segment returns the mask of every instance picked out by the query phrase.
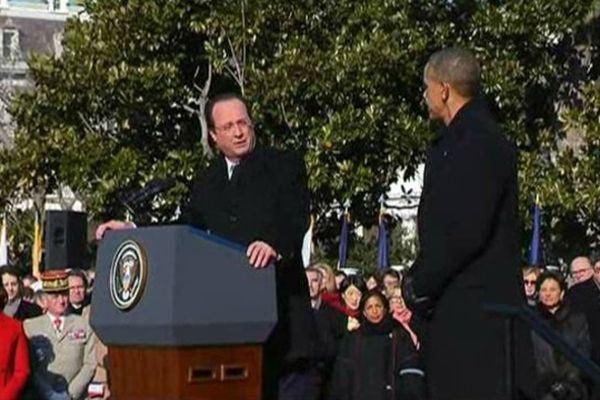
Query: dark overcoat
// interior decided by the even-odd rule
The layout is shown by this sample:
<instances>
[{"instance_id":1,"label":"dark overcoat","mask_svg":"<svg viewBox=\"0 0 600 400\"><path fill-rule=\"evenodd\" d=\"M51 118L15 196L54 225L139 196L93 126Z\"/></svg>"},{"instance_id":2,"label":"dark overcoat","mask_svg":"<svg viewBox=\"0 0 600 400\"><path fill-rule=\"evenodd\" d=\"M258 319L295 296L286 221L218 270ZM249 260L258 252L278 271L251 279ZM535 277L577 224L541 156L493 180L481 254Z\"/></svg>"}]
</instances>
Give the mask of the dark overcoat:
<instances>
[{"instance_id":1,"label":"dark overcoat","mask_svg":"<svg viewBox=\"0 0 600 400\"><path fill-rule=\"evenodd\" d=\"M483 303L496 303L520 305L525 303L520 268L517 204L517 158L515 148L501 133L499 127L484 103L479 100L473 100L462 107L449 124L435 140L428 153L425 170L424 183L418 214L419 254L409 274L416 295L429 297L432 305L424 317L427 322L427 334L423 342L424 360L430 393L432 400L488 400L503 399L503 375L504 351L501 321L482 310Z\"/></svg>"},{"instance_id":2,"label":"dark overcoat","mask_svg":"<svg viewBox=\"0 0 600 400\"><path fill-rule=\"evenodd\" d=\"M245 246L257 240L264 241L273 247L282 258L276 263L276 276L279 322L272 337L269 349L275 352L279 360L289 362L312 357L316 333L301 256L302 241L308 227L309 199L305 166L302 160L291 153L258 146L242 160L228 180L226 161L221 155L199 176L192 190L189 204L182 214L182 221ZM235 301L252 301L252 299L239 299Z\"/></svg>"},{"instance_id":3,"label":"dark overcoat","mask_svg":"<svg viewBox=\"0 0 600 400\"><path fill-rule=\"evenodd\" d=\"M592 278L575 285L568 290L566 298L573 311L581 313L586 317L589 328L589 332L592 345L592 357L595 362L600 364L600 289L594 279Z\"/></svg>"},{"instance_id":4,"label":"dark overcoat","mask_svg":"<svg viewBox=\"0 0 600 400\"><path fill-rule=\"evenodd\" d=\"M594 278L591 278L575 285L569 289L566 296L567 302L571 307L573 311L581 313L586 317L589 329L589 334L592 346L591 353L592 359L600 366L600 289ZM591 397L595 400L600 400L600 385L596 384L593 388Z\"/></svg>"},{"instance_id":5,"label":"dark overcoat","mask_svg":"<svg viewBox=\"0 0 600 400\"><path fill-rule=\"evenodd\" d=\"M407 331L402 328L391 316L387 315L383 322L377 325L362 321L359 329L349 333L342 339L334 368L331 391L328 400L422 400L424 393L423 375L418 353Z\"/></svg>"}]
</instances>

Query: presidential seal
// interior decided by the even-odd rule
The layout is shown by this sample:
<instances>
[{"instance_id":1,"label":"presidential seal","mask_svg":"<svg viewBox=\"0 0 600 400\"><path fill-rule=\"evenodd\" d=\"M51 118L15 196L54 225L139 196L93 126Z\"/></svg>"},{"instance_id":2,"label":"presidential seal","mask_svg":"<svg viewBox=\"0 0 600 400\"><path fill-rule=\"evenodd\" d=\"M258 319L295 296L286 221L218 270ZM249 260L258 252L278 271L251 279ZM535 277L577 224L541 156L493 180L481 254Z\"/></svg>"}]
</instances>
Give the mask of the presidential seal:
<instances>
[{"instance_id":1,"label":"presidential seal","mask_svg":"<svg viewBox=\"0 0 600 400\"><path fill-rule=\"evenodd\" d=\"M146 283L147 275L147 261L145 252L141 246L136 242L132 240L127 240L120 245L116 252L111 264L110 275L110 294L114 305L120 310L126 311L132 308L139 300L143 294Z\"/></svg>"}]
</instances>

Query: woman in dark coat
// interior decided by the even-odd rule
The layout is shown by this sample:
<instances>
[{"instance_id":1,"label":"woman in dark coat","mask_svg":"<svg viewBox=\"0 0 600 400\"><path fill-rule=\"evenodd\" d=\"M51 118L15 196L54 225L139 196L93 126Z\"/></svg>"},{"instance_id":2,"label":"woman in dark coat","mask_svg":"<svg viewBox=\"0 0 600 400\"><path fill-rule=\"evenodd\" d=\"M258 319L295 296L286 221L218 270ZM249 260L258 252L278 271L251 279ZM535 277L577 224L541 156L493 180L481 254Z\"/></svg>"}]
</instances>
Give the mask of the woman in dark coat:
<instances>
[{"instance_id":1,"label":"woman in dark coat","mask_svg":"<svg viewBox=\"0 0 600 400\"><path fill-rule=\"evenodd\" d=\"M368 291L361 300L361 324L359 328L342 339L335 366L331 394L331 400L415 400L423 398L424 388L424 374L421 368L417 350L410 336L390 315L385 297L379 291Z\"/></svg>"},{"instance_id":2,"label":"woman in dark coat","mask_svg":"<svg viewBox=\"0 0 600 400\"><path fill-rule=\"evenodd\" d=\"M587 322L584 315L571 311L567 303L563 301L566 285L562 277L554 272L544 272L537 280L537 288L539 295L539 301L538 310L540 314L560 335L583 355L589 357L591 353L591 344ZM583 400L589 398L579 370L568 361L564 356L554 349L544 340L534 333L533 338L534 353L539 380L539 386L538 390L541 399L556 399Z\"/></svg>"}]
</instances>

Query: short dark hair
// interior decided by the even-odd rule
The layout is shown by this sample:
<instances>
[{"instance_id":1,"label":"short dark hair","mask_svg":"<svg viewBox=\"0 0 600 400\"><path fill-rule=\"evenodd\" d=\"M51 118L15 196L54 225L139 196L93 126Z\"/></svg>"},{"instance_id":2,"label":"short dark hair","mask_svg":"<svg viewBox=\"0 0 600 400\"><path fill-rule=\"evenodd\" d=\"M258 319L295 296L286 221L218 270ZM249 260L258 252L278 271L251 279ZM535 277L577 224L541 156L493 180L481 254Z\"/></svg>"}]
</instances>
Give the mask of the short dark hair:
<instances>
[{"instance_id":1,"label":"short dark hair","mask_svg":"<svg viewBox=\"0 0 600 400\"><path fill-rule=\"evenodd\" d=\"M84 271L83 271L79 269L71 269L68 274L68 277L78 277L82 279L85 289L89 288L88 287L88 280L87 276Z\"/></svg>"},{"instance_id":2,"label":"short dark hair","mask_svg":"<svg viewBox=\"0 0 600 400\"><path fill-rule=\"evenodd\" d=\"M382 280L385 276L390 276L399 280L400 280L400 276L399 272L391 268L386 270L385 271L382 276Z\"/></svg>"},{"instance_id":3,"label":"short dark hair","mask_svg":"<svg viewBox=\"0 0 600 400\"><path fill-rule=\"evenodd\" d=\"M14 267L10 265L6 265L0 268L0 279L5 275L9 275L14 277L17 279L18 285L18 291L17 296L22 297L23 285L20 272Z\"/></svg>"},{"instance_id":4,"label":"short dark hair","mask_svg":"<svg viewBox=\"0 0 600 400\"><path fill-rule=\"evenodd\" d=\"M440 50L431 55L425 67L425 77L430 76L438 80L446 83L450 85L462 96L471 98L476 96L480 90L481 72L481 68L474 54L470 51L463 48L454 47Z\"/></svg>"},{"instance_id":5,"label":"short dark hair","mask_svg":"<svg viewBox=\"0 0 600 400\"><path fill-rule=\"evenodd\" d=\"M9 275L13 276L19 279L20 282L21 278L21 275L19 271L14 267L9 265L5 265L1 267L0 268L0 277L6 274Z\"/></svg>"},{"instance_id":6,"label":"short dark hair","mask_svg":"<svg viewBox=\"0 0 600 400\"><path fill-rule=\"evenodd\" d=\"M350 275L345 278L340 284L339 293L342 294L351 286L355 286L361 293L364 293L366 289L366 285L361 275Z\"/></svg>"},{"instance_id":7,"label":"short dark hair","mask_svg":"<svg viewBox=\"0 0 600 400\"><path fill-rule=\"evenodd\" d=\"M566 291L567 287L565 280L562 275L554 271L546 270L540 274L536 282L536 288L539 293L542 284L547 280L552 280L556 281L559 285L561 291Z\"/></svg>"},{"instance_id":8,"label":"short dark hair","mask_svg":"<svg viewBox=\"0 0 600 400\"><path fill-rule=\"evenodd\" d=\"M208 102L205 108L205 116L207 124L209 130L214 130L215 126L213 116L213 110L217 103L225 101L233 100L237 100L243 103L245 107L249 117L251 118L250 110L246 101L242 96L234 92L225 92L217 95L211 98Z\"/></svg>"}]
</instances>

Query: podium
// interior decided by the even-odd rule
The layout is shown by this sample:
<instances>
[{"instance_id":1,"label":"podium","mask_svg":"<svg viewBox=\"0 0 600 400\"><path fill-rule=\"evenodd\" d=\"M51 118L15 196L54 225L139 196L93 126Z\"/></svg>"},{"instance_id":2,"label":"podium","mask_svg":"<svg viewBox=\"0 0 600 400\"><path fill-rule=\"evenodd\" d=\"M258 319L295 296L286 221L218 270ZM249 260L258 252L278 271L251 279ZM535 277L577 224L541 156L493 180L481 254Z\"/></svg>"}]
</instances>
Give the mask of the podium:
<instances>
[{"instance_id":1,"label":"podium","mask_svg":"<svg viewBox=\"0 0 600 400\"><path fill-rule=\"evenodd\" d=\"M121 400L260 400L262 381L262 344L266 342L277 321L275 271L273 267L255 270L248 263L244 247L188 226L169 225L108 232L99 245L90 322L99 338L108 348L108 364L112 399Z\"/></svg>"}]
</instances>

